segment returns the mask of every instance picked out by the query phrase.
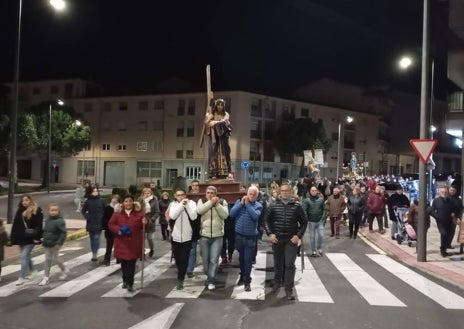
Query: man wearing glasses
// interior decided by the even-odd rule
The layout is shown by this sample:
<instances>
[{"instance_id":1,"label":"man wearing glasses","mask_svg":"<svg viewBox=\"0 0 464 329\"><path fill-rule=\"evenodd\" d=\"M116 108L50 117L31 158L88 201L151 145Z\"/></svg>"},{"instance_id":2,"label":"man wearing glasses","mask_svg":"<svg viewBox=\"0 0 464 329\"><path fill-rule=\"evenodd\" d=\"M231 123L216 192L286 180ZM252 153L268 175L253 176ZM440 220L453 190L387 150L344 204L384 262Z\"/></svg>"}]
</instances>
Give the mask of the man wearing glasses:
<instances>
[{"instance_id":1,"label":"man wearing glasses","mask_svg":"<svg viewBox=\"0 0 464 329\"><path fill-rule=\"evenodd\" d=\"M177 289L180 290L184 288L184 281L187 270L189 256L192 244L192 233L193 235L192 223L197 219L196 206L195 202L186 198L186 192L182 189L178 188L175 192L175 196L176 200L170 204L169 216L171 222L173 222L171 237L172 248L178 272L177 277L178 282L177 285Z\"/></svg>"},{"instance_id":2,"label":"man wearing glasses","mask_svg":"<svg viewBox=\"0 0 464 329\"><path fill-rule=\"evenodd\" d=\"M215 279L218 267L218 263L222 247L222 243L224 228L224 222L228 215L229 214L227 202L217 197L217 189L213 186L208 186L206 190L206 198L199 199L197 206L197 213L201 216L200 245L201 254L203 261L204 271L207 276L205 284L210 291L215 290Z\"/></svg>"},{"instance_id":3,"label":"man wearing glasses","mask_svg":"<svg viewBox=\"0 0 464 329\"><path fill-rule=\"evenodd\" d=\"M265 214L265 227L270 239L274 253L274 273L275 271L274 283L272 291L277 293L283 281L285 287L286 296L288 300L295 300L293 293L295 270L295 262L297 254L298 243L304 234L307 226L308 221L305 213L300 203L291 198L292 190L288 183L283 183L280 188L280 197L274 203L269 206L268 210Z\"/></svg>"}]
</instances>

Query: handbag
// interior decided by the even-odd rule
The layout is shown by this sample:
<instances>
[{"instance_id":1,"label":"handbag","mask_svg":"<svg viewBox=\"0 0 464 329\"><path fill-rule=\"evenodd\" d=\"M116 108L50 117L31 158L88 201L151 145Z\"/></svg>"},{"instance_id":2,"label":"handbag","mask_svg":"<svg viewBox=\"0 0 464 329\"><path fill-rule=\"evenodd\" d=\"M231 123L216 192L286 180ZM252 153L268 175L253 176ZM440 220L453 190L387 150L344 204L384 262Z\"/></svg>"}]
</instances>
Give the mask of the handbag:
<instances>
[{"instance_id":1,"label":"handbag","mask_svg":"<svg viewBox=\"0 0 464 329\"><path fill-rule=\"evenodd\" d=\"M25 227L24 236L24 237L29 238L36 238L38 235L38 230L34 228L29 228L24 220L24 219L22 216L23 223Z\"/></svg>"}]
</instances>

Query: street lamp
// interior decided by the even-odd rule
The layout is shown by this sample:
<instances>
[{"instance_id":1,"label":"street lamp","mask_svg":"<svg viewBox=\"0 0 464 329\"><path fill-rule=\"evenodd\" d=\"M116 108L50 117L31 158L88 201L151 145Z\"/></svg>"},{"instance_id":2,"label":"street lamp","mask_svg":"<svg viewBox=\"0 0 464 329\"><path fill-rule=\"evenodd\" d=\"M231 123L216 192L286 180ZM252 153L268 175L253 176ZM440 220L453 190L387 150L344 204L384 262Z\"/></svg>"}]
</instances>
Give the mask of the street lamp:
<instances>
[{"instance_id":1,"label":"street lamp","mask_svg":"<svg viewBox=\"0 0 464 329\"><path fill-rule=\"evenodd\" d=\"M409 68L412 64L412 59L408 56L403 56L398 62L399 67L403 70L405 70Z\"/></svg>"},{"instance_id":2,"label":"street lamp","mask_svg":"<svg viewBox=\"0 0 464 329\"><path fill-rule=\"evenodd\" d=\"M20 51L21 31L22 5L23 1L19 0L17 31L17 38L16 42L14 71L13 92L13 109L11 119L11 141L9 165L9 183L8 196L7 219L7 223L12 223L13 215L14 206L13 202L16 178L17 166L17 126L19 107L19 83L20 61ZM50 3L56 10L62 10L65 6L64 0L51 0Z\"/></svg>"},{"instance_id":3,"label":"street lamp","mask_svg":"<svg viewBox=\"0 0 464 329\"><path fill-rule=\"evenodd\" d=\"M83 157L81 170L82 176L81 184L83 185L84 183L85 163L85 152L87 147L85 146L83 150ZM79 127L84 124L79 120L77 120L76 119L75 124Z\"/></svg>"},{"instance_id":4,"label":"street lamp","mask_svg":"<svg viewBox=\"0 0 464 329\"><path fill-rule=\"evenodd\" d=\"M47 167L48 172L47 187L47 192L50 193L50 179L51 157L51 145L52 139L51 134L52 120L52 103L50 103L49 106L49 123L48 142L48 156ZM59 106L63 106L64 104L65 103L61 100L59 98L56 102Z\"/></svg>"},{"instance_id":5,"label":"street lamp","mask_svg":"<svg viewBox=\"0 0 464 329\"><path fill-rule=\"evenodd\" d=\"M337 157L336 176L336 182L338 181L339 177L340 162L341 144L341 129L342 121L340 121L338 125L338 138L337 153ZM354 121L354 118L350 116L347 116L345 120L348 123L350 123Z\"/></svg>"}]
</instances>

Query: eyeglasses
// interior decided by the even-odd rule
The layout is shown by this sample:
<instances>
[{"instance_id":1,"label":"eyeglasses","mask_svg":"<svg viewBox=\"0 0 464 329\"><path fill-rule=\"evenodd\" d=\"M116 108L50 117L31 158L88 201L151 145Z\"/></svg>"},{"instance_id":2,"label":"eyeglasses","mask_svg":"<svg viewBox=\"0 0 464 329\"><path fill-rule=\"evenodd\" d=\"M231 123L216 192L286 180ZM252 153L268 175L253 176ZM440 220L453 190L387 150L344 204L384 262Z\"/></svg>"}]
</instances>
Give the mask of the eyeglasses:
<instances>
[{"instance_id":1,"label":"eyeglasses","mask_svg":"<svg viewBox=\"0 0 464 329\"><path fill-rule=\"evenodd\" d=\"M183 194L177 194L174 196L178 197L185 196L185 193L181 193Z\"/></svg>"}]
</instances>

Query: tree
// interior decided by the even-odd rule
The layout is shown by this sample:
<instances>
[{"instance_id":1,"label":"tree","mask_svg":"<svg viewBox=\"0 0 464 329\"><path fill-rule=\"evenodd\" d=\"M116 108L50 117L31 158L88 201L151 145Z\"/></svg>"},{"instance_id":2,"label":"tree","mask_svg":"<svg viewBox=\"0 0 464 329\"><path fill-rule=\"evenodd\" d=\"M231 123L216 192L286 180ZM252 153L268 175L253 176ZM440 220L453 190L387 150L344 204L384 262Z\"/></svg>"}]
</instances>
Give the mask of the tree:
<instances>
[{"instance_id":1,"label":"tree","mask_svg":"<svg viewBox=\"0 0 464 329\"><path fill-rule=\"evenodd\" d=\"M327 136L322 120L320 118L316 123L309 118L302 118L294 121L285 121L276 133L274 142L278 151L282 155L288 154L295 155L293 154L301 155L304 150L311 150L314 157L314 149L322 149L325 154L332 147L332 141Z\"/></svg>"},{"instance_id":2,"label":"tree","mask_svg":"<svg viewBox=\"0 0 464 329\"><path fill-rule=\"evenodd\" d=\"M70 107L65 106L63 107L53 107L51 113L51 152L61 157L76 155L90 144L90 127L82 123L78 126L74 110ZM23 151L36 152L45 159L48 165L49 122L50 124L49 109L50 103L46 102L32 107L19 117L18 130L18 145ZM44 171L42 186L46 186L49 178L50 168L46 164Z\"/></svg>"}]
</instances>

